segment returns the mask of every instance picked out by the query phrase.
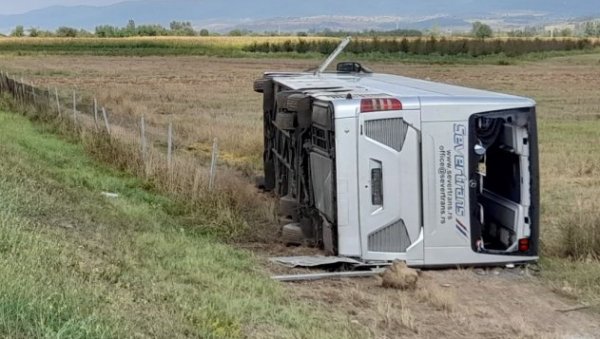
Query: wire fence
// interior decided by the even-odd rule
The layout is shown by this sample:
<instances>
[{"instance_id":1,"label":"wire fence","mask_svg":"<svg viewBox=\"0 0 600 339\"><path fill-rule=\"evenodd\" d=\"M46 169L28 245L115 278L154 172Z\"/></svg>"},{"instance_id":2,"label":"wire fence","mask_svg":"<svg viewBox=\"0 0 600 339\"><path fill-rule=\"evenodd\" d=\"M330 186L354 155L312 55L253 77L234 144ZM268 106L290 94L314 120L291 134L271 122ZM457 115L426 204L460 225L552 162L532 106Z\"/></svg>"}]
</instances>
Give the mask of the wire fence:
<instances>
[{"instance_id":1,"label":"wire fence","mask_svg":"<svg viewBox=\"0 0 600 339\"><path fill-rule=\"evenodd\" d=\"M254 239L260 241L271 237L276 223L274 199L258 198L255 184L239 171L219 163L219 149L217 139L213 142L210 159L202 159L178 145L177 128L171 119L165 126L150 124L147 117L124 114L105 106L92 95L62 88L36 86L21 79L17 79L4 71L0 71L0 95L13 105L12 109L55 124L69 133L78 137L86 149L97 158L144 179L160 192L166 193L193 208L203 212L202 228L231 239L239 238L247 240Z\"/></svg>"},{"instance_id":2,"label":"wire fence","mask_svg":"<svg viewBox=\"0 0 600 339\"><path fill-rule=\"evenodd\" d=\"M36 113L48 120L54 120L62 122L80 134L92 134L105 137L106 141L118 142L139 150L137 157L141 162L144 176L148 178L165 168L172 184L180 166L192 162L198 162L195 166L202 172L207 166L188 154L176 154L177 150L175 136L175 128L172 121L165 126L155 126L149 125L144 116L138 118L122 114L116 114L100 103L95 97L82 94L74 90L68 91L54 87L41 88L28 83L22 77L18 80L2 70L0 76L0 93L10 95L21 108L34 109ZM210 163L204 181L198 178L197 171L193 171L196 182L200 180L207 183L206 187L212 191L215 185L218 168L218 144L216 138L213 145ZM203 183L195 182L191 187L199 187Z\"/></svg>"}]
</instances>

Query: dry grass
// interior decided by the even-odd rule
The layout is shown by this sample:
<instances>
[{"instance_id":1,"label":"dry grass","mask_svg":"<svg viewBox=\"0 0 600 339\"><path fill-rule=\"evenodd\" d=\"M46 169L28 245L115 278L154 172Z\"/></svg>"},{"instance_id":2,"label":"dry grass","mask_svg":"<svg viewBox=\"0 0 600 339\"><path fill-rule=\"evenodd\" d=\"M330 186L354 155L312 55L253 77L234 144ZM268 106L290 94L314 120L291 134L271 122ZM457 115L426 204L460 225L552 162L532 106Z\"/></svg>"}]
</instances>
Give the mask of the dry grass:
<instances>
[{"instance_id":1,"label":"dry grass","mask_svg":"<svg viewBox=\"0 0 600 339\"><path fill-rule=\"evenodd\" d=\"M25 72L24 76L36 84L55 86L62 88L73 88L95 96L112 112L114 123L125 123L134 127L140 116L145 114L149 132L155 135L156 142L164 144L166 140L165 136L167 123L173 120L177 150L183 153L193 153L206 161L214 137L218 139L222 160L248 173L261 169L262 136L261 97L252 91L252 81L261 76L262 71L269 68L268 62L251 60L235 62L231 60L180 57L172 59L151 57L142 59L89 57L48 57L45 66L40 66L35 57L22 57L15 63L20 67L12 70L17 73ZM310 63L292 62L278 62L275 68L286 69L309 68Z\"/></svg>"},{"instance_id":2,"label":"dry grass","mask_svg":"<svg viewBox=\"0 0 600 339\"><path fill-rule=\"evenodd\" d=\"M250 176L261 170L262 134L261 97L252 91L252 82L266 70L302 70L314 65L313 61L291 60L243 60L196 57L163 58L159 57L138 58L116 57L6 57L0 57L0 66L37 84L77 89L90 95L94 94L114 113L112 118L136 127L135 122L143 114L150 125L149 130L156 135L155 144L165 145L164 136L168 121L174 121L177 154L190 154L205 163L214 137L219 140L222 161ZM577 239L587 239L587 229L580 230L582 225L598 225L598 206L595 202L600 190L600 145L597 141L600 128L600 99L597 94L600 83L600 55L587 55L509 66L459 66L405 65L394 63L376 63L371 65L374 70L530 96L537 99L539 116L543 211L542 216L542 239L545 253L565 254L564 248ZM577 253L592 253L591 245L587 242L579 245ZM564 229L579 232L580 236L564 238Z\"/></svg>"},{"instance_id":3,"label":"dry grass","mask_svg":"<svg viewBox=\"0 0 600 339\"><path fill-rule=\"evenodd\" d=\"M379 325L384 333L391 333L398 328L404 328L418 335L419 331L415 317L407 306L407 303L405 299L400 299L398 304L393 304L390 302L377 303L377 312L381 317Z\"/></svg>"},{"instance_id":4,"label":"dry grass","mask_svg":"<svg viewBox=\"0 0 600 339\"><path fill-rule=\"evenodd\" d=\"M420 286L416 293L417 297L424 302L429 303L433 307L440 311L451 312L455 309L457 303L456 298L456 292L448 288L444 288L440 286L436 283L432 281L427 281Z\"/></svg>"},{"instance_id":5,"label":"dry grass","mask_svg":"<svg viewBox=\"0 0 600 339\"><path fill-rule=\"evenodd\" d=\"M74 56L14 57L0 55L0 67L42 86L57 86L62 89L76 89L88 95L95 95L112 113L111 120L135 130L140 116L145 115L154 144L164 151L166 127L169 120L174 122L176 155L194 160L198 163L183 166L187 171L196 172L197 164L206 164L213 139L218 138L222 162L248 176L259 174L261 167L262 137L261 96L252 91L252 81L268 70L303 70L315 65L313 61L291 60L218 59L202 57L146 58ZM542 187L542 246L546 254L586 257L598 255L598 210L597 197L600 192L600 145L597 141L600 128L600 97L596 94L600 84L600 55L592 54L508 66L406 65L395 63L376 63L369 65L377 71L416 77L533 97L538 101ZM221 184L234 186L234 191L239 184L227 174L221 176ZM192 178L181 182L181 187L195 186ZM188 179L195 175L186 173Z\"/></svg>"}]
</instances>

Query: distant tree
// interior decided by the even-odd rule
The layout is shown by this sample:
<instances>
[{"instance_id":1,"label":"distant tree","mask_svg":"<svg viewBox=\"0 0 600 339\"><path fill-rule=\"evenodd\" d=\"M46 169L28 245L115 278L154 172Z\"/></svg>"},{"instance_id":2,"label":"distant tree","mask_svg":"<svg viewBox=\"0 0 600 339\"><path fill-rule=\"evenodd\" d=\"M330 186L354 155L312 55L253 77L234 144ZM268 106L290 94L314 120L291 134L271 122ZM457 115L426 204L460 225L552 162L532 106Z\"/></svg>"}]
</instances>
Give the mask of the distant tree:
<instances>
[{"instance_id":1,"label":"distant tree","mask_svg":"<svg viewBox=\"0 0 600 339\"><path fill-rule=\"evenodd\" d=\"M135 31L136 27L135 21L131 19L130 19L127 24L126 29L130 31Z\"/></svg>"},{"instance_id":2,"label":"distant tree","mask_svg":"<svg viewBox=\"0 0 600 339\"><path fill-rule=\"evenodd\" d=\"M192 28L192 26L190 22L176 21L172 21L170 24L170 29L174 31L181 30L188 28Z\"/></svg>"},{"instance_id":3,"label":"distant tree","mask_svg":"<svg viewBox=\"0 0 600 339\"><path fill-rule=\"evenodd\" d=\"M588 37L596 35L595 34L595 30L594 23L592 22L586 22L584 28L584 35Z\"/></svg>"},{"instance_id":4,"label":"distant tree","mask_svg":"<svg viewBox=\"0 0 600 339\"><path fill-rule=\"evenodd\" d=\"M584 28L584 32L583 32L586 37L600 37L600 22L593 22L589 21L591 22L586 22Z\"/></svg>"},{"instance_id":5,"label":"distant tree","mask_svg":"<svg viewBox=\"0 0 600 339\"><path fill-rule=\"evenodd\" d=\"M573 30L569 28L563 28L559 33L560 36L565 37L569 37L573 36Z\"/></svg>"},{"instance_id":6,"label":"distant tree","mask_svg":"<svg viewBox=\"0 0 600 339\"><path fill-rule=\"evenodd\" d=\"M25 31L23 26L21 25L17 25L13 31L12 31L10 35L14 37L21 37L25 36Z\"/></svg>"},{"instance_id":7,"label":"distant tree","mask_svg":"<svg viewBox=\"0 0 600 339\"><path fill-rule=\"evenodd\" d=\"M141 25L137 27L137 35L142 36L163 36L168 35L169 31L162 26L160 25Z\"/></svg>"},{"instance_id":8,"label":"distant tree","mask_svg":"<svg viewBox=\"0 0 600 339\"><path fill-rule=\"evenodd\" d=\"M61 37L69 37L73 38L78 36L78 30L74 28L68 27L62 26L64 27L59 27L56 31L56 36Z\"/></svg>"},{"instance_id":9,"label":"distant tree","mask_svg":"<svg viewBox=\"0 0 600 339\"><path fill-rule=\"evenodd\" d=\"M243 34L243 32L239 29L235 29L231 31L230 31L228 35L231 36L242 36Z\"/></svg>"},{"instance_id":10,"label":"distant tree","mask_svg":"<svg viewBox=\"0 0 600 339\"><path fill-rule=\"evenodd\" d=\"M184 36L191 36L196 35L196 33L192 26L191 22L176 21L172 21L170 24L170 28L171 32L173 35Z\"/></svg>"},{"instance_id":11,"label":"distant tree","mask_svg":"<svg viewBox=\"0 0 600 339\"><path fill-rule=\"evenodd\" d=\"M473 23L471 32L473 36L478 38L481 39L489 38L493 36L493 31L489 25L488 25L478 21Z\"/></svg>"},{"instance_id":12,"label":"distant tree","mask_svg":"<svg viewBox=\"0 0 600 339\"><path fill-rule=\"evenodd\" d=\"M206 29L201 29L199 35L202 36L209 36L210 34L210 32Z\"/></svg>"},{"instance_id":13,"label":"distant tree","mask_svg":"<svg viewBox=\"0 0 600 339\"><path fill-rule=\"evenodd\" d=\"M117 36L118 28L113 26L108 25L104 25L102 26L97 26L95 29L95 35L98 37L103 37L101 38L109 37L113 37Z\"/></svg>"},{"instance_id":14,"label":"distant tree","mask_svg":"<svg viewBox=\"0 0 600 339\"><path fill-rule=\"evenodd\" d=\"M400 48L400 52L404 53L408 53L409 51L409 43L408 39L404 38L403 38L400 43L399 50Z\"/></svg>"},{"instance_id":15,"label":"distant tree","mask_svg":"<svg viewBox=\"0 0 600 339\"><path fill-rule=\"evenodd\" d=\"M77 33L77 37L93 37L94 35L94 34L84 29L80 29Z\"/></svg>"},{"instance_id":16,"label":"distant tree","mask_svg":"<svg viewBox=\"0 0 600 339\"><path fill-rule=\"evenodd\" d=\"M136 24L134 20L130 19L127 24L125 28L120 31L122 31L120 35L123 36L133 36L138 35Z\"/></svg>"},{"instance_id":17,"label":"distant tree","mask_svg":"<svg viewBox=\"0 0 600 339\"><path fill-rule=\"evenodd\" d=\"M32 27L28 29L29 35L31 37L39 37L40 35L40 33L38 29L34 27Z\"/></svg>"},{"instance_id":18,"label":"distant tree","mask_svg":"<svg viewBox=\"0 0 600 339\"><path fill-rule=\"evenodd\" d=\"M299 31L301 32L297 32L297 36L300 37L307 37L308 35L308 33L307 32Z\"/></svg>"},{"instance_id":19,"label":"distant tree","mask_svg":"<svg viewBox=\"0 0 600 339\"><path fill-rule=\"evenodd\" d=\"M50 31L42 30L39 29L34 27L32 27L27 30L29 37L51 37L55 36L55 33Z\"/></svg>"}]
</instances>

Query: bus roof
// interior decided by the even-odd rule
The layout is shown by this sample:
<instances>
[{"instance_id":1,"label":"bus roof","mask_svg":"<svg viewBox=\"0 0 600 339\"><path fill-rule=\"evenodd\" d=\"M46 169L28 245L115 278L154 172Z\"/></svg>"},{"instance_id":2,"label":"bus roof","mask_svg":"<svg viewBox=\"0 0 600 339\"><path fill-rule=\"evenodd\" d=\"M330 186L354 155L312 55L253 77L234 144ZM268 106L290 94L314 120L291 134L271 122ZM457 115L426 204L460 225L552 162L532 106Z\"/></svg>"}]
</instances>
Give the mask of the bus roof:
<instances>
[{"instance_id":1,"label":"bus roof","mask_svg":"<svg viewBox=\"0 0 600 339\"><path fill-rule=\"evenodd\" d=\"M317 93L321 97L329 97L333 100L340 99L349 94L360 96L382 94L403 98L415 97L416 98L449 99L453 97L493 100L509 101L512 99L522 103L525 99L534 104L532 100L521 97L488 91L452 85L388 74L372 73L363 74L325 73L316 75L311 73L265 73L276 82L292 90L296 90Z\"/></svg>"}]
</instances>

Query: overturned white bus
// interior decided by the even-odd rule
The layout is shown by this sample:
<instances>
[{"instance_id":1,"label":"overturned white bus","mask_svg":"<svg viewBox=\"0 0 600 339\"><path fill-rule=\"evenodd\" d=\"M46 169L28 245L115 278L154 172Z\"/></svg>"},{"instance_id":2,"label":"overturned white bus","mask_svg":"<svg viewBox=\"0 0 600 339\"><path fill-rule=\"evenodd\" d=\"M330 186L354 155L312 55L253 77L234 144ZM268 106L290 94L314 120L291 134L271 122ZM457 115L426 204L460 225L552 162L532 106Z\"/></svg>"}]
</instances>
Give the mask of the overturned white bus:
<instances>
[{"instance_id":1,"label":"overturned white bus","mask_svg":"<svg viewBox=\"0 0 600 339\"><path fill-rule=\"evenodd\" d=\"M370 261L404 260L411 266L419 267L513 263L535 261L538 257L539 222L539 189L537 135L535 102L526 98L384 74L373 73L356 63L338 64L337 72L267 73L255 83L255 90L264 95L265 178L263 188L280 196L279 212L287 221L281 233L288 243L312 243L334 254Z\"/></svg>"}]
</instances>

